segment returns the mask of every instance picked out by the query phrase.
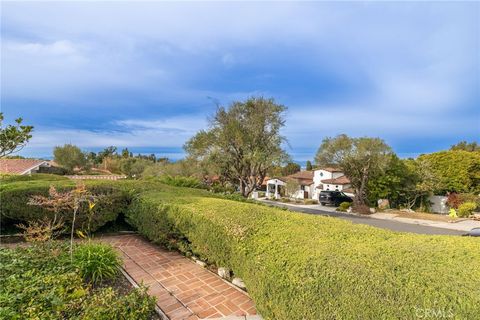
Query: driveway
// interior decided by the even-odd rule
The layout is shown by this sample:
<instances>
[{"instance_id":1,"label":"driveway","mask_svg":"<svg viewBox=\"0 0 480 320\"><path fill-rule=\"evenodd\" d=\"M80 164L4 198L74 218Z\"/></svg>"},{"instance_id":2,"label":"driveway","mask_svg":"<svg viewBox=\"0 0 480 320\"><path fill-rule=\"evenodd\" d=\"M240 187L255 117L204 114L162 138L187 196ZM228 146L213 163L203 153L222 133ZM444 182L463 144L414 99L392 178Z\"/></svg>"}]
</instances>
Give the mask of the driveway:
<instances>
[{"instance_id":1,"label":"driveway","mask_svg":"<svg viewBox=\"0 0 480 320\"><path fill-rule=\"evenodd\" d=\"M292 205L266 200L258 200L278 207L283 207L287 208L291 211L302 212L300 213L328 216L343 219L355 223L364 224L380 228L387 229L394 231L415 233L419 234L440 235L462 235L467 232L448 229L440 228L400 222L396 221L372 218L368 216L359 216L336 211L335 207L316 205L301 206L299 205Z\"/></svg>"}]
</instances>

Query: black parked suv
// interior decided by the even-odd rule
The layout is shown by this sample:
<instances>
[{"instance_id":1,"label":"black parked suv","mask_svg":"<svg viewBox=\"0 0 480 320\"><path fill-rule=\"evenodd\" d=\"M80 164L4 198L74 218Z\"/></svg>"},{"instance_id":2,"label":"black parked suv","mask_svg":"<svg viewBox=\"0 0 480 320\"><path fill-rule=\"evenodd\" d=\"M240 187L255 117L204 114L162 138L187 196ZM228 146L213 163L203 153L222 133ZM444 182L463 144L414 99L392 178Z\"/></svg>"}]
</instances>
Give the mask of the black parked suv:
<instances>
[{"instance_id":1,"label":"black parked suv","mask_svg":"<svg viewBox=\"0 0 480 320\"><path fill-rule=\"evenodd\" d=\"M353 200L342 192L338 191L321 191L319 197L319 202L323 205L330 204L335 206L339 206L341 202L352 202Z\"/></svg>"}]
</instances>

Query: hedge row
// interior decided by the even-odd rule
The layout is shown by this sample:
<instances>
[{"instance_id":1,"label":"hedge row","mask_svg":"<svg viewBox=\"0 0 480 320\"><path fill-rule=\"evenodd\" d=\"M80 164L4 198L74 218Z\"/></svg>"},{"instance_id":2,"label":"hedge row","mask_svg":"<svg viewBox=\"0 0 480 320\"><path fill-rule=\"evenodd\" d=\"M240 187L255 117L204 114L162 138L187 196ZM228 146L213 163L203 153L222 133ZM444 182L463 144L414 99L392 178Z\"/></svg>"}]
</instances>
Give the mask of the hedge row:
<instances>
[{"instance_id":1,"label":"hedge row","mask_svg":"<svg viewBox=\"0 0 480 320\"><path fill-rule=\"evenodd\" d=\"M127 214L128 221L138 228L140 232L155 242L176 247L186 252L192 252L210 262L229 268L244 280L260 314L267 319L412 319L435 313L460 319L471 319L480 315L480 243L473 238L421 235L398 233L327 217L303 215L264 206L215 198L205 191L167 186L150 186L153 190L144 192L134 200Z\"/></svg>"},{"instance_id":2,"label":"hedge row","mask_svg":"<svg viewBox=\"0 0 480 320\"><path fill-rule=\"evenodd\" d=\"M141 232L155 242L195 254L212 263L229 268L244 280L261 314L267 319L326 319L415 318L427 314L442 314L456 318L473 318L480 313L480 244L476 238L419 235L393 232L332 218L297 214L274 208L220 198L209 192L203 190L166 186L153 181L127 181L105 182L91 181L86 185L96 192L112 194L116 200L99 211L97 226L116 218L117 214L128 207L127 220ZM37 218L46 213L26 205L29 195L47 192L50 183L65 189L73 187L73 182L67 180L53 181L44 176L33 180L2 183L0 190L2 217L19 220Z\"/></svg>"},{"instance_id":3,"label":"hedge row","mask_svg":"<svg viewBox=\"0 0 480 320\"><path fill-rule=\"evenodd\" d=\"M54 175L38 174L30 177L26 176L21 176L3 177L0 181L0 212L3 225L18 223L22 223L39 220L47 216L51 216L53 214L40 207L36 206L28 205L29 198L34 195L48 195L50 186L54 186L60 191L65 191L74 188L75 184L72 180ZM130 201L130 196L128 192L118 184L113 183L109 181L97 181L94 180L85 182L87 187L94 195L102 195L102 200L97 203L91 224L91 230L94 231L108 222L116 220L119 214L126 209ZM81 229L85 229L87 220L86 210L81 210L77 216L76 225ZM68 225L72 219L72 214L69 210L61 213L60 214Z\"/></svg>"}]
</instances>

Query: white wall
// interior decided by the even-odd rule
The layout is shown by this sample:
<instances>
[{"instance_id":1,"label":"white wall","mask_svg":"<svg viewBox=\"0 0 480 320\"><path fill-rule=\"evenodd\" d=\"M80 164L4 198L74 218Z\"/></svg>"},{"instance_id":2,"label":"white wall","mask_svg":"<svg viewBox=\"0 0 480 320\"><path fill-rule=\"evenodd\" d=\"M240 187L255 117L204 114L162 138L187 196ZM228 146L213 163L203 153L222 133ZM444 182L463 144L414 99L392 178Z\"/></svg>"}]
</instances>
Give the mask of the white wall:
<instances>
[{"instance_id":1,"label":"white wall","mask_svg":"<svg viewBox=\"0 0 480 320\"><path fill-rule=\"evenodd\" d=\"M430 207L431 211L435 213L440 213L445 214L449 212L449 208L446 203L448 197L444 196L430 196L429 195L428 200L431 204Z\"/></svg>"},{"instance_id":2,"label":"white wall","mask_svg":"<svg viewBox=\"0 0 480 320\"><path fill-rule=\"evenodd\" d=\"M330 179L332 179L332 173L328 171L322 170L316 170L314 171L314 175L313 182L314 180L314 185L317 186L321 184L321 180Z\"/></svg>"}]
</instances>

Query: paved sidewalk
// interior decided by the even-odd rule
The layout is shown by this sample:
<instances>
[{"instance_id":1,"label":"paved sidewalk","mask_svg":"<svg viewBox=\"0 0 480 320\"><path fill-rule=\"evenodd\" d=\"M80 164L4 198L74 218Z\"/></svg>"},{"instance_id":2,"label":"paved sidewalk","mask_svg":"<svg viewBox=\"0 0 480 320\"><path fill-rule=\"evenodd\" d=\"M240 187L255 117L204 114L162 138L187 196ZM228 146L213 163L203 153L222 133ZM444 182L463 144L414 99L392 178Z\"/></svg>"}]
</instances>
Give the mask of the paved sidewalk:
<instances>
[{"instance_id":1,"label":"paved sidewalk","mask_svg":"<svg viewBox=\"0 0 480 320\"><path fill-rule=\"evenodd\" d=\"M423 219L416 219L400 217L387 213L376 213L369 216L376 219L392 220L404 223L413 224L432 227L439 228L455 230L460 231L469 232L471 229L480 227L480 222L472 220L465 220L451 223L451 222L436 221Z\"/></svg>"},{"instance_id":2,"label":"paved sidewalk","mask_svg":"<svg viewBox=\"0 0 480 320\"><path fill-rule=\"evenodd\" d=\"M168 251L151 243L139 235L118 235L116 236L106 236L99 239L113 245L123 254L124 262L124 269L131 278L138 284L143 283L149 286L149 293L157 298L157 305L166 315L170 320L185 319L191 320L196 319L261 319L257 314L252 300L246 293L177 252Z\"/></svg>"},{"instance_id":3,"label":"paved sidewalk","mask_svg":"<svg viewBox=\"0 0 480 320\"><path fill-rule=\"evenodd\" d=\"M466 225L455 223L444 223L440 225L435 223L434 221L421 220L421 223L415 219L395 218L390 218L383 216L351 214L335 211L333 207L328 207L317 205L302 205L287 203L282 203L274 201L258 199L258 201L275 206L288 208L288 210L309 214L328 216L343 219L355 223L364 224L376 227L395 231L415 233L420 234L443 235L463 235L477 224L478 222L472 221Z\"/></svg>"}]
</instances>

